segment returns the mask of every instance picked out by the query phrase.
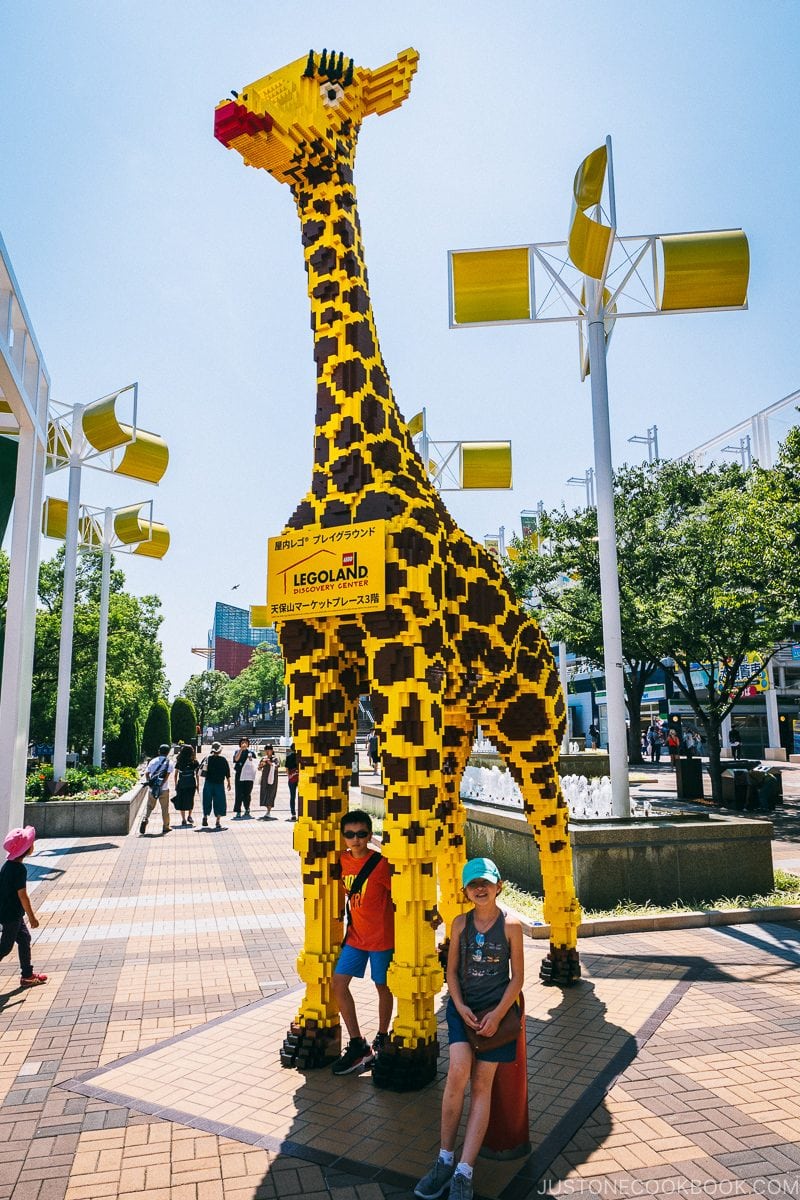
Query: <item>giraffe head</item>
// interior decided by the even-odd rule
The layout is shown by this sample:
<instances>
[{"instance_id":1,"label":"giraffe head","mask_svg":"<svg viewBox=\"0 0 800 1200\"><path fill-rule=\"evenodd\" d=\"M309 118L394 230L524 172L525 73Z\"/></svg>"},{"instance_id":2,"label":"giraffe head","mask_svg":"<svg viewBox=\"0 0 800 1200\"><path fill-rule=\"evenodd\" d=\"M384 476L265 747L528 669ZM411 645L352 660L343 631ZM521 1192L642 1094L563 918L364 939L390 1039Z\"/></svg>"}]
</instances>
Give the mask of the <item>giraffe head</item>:
<instances>
[{"instance_id":1,"label":"giraffe head","mask_svg":"<svg viewBox=\"0 0 800 1200\"><path fill-rule=\"evenodd\" d=\"M227 147L238 150L247 165L264 168L278 180L296 187L325 181L325 170L331 170L342 140L354 143L362 118L372 113L383 114L396 108L407 98L419 55L414 49L405 49L396 59L375 70L357 67L341 53L323 51L321 55L313 53L246 86L235 99L221 102L215 110L215 137Z\"/></svg>"}]
</instances>

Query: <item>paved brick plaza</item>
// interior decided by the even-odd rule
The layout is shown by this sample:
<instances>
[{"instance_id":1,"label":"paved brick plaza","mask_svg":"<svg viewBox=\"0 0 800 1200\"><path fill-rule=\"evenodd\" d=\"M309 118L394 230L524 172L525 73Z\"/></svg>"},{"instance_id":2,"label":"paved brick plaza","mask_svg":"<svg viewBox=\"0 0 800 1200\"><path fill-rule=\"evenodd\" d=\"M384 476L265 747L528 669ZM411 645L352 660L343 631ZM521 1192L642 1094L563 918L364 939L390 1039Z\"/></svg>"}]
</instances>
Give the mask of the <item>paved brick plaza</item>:
<instances>
[{"instance_id":1,"label":"paved brick plaza","mask_svg":"<svg viewBox=\"0 0 800 1200\"><path fill-rule=\"evenodd\" d=\"M18 991L15 960L1 965L0 1119L5 1146L0 1165L0 1197L28 1200L147 1196L149 1200L244 1200L301 1195L351 1200L407 1195L438 1146L438 1116L446 1059L445 1027L440 1080L422 1093L400 1096L374 1090L368 1076L335 1079L326 1071L304 1075L280 1070L276 1053L299 996L294 964L302 933L298 876L283 780L275 822L232 821L222 834L178 829L162 838L156 814L145 837L42 841L30 861L33 904L43 923L34 936L34 965L51 976L46 987ZM526 942L526 991L532 1157L499 1164L480 1161L475 1194L509 1200L544 1193L546 1180L560 1194L800 1195L800 935L796 924L754 925L591 938L581 944L586 981L566 993L544 989L535 982L543 944ZM367 982L362 1012L374 1010Z\"/></svg>"}]
</instances>

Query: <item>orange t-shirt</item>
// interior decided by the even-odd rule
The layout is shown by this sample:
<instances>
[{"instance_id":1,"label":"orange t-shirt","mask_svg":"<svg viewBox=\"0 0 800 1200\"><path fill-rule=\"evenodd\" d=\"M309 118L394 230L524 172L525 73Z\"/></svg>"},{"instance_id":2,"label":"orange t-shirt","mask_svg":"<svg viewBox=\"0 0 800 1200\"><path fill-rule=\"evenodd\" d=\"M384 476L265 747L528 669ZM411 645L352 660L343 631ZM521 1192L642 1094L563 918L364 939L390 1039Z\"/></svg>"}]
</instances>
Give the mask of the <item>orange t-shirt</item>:
<instances>
[{"instance_id":1,"label":"orange t-shirt","mask_svg":"<svg viewBox=\"0 0 800 1200\"><path fill-rule=\"evenodd\" d=\"M350 899L350 924L347 939L347 945L366 951L378 951L394 949L394 908L391 898L391 879L388 861L383 856L362 886L360 892ZM341 881L345 892L349 897L349 889L368 858L356 860L347 849L340 855Z\"/></svg>"}]
</instances>

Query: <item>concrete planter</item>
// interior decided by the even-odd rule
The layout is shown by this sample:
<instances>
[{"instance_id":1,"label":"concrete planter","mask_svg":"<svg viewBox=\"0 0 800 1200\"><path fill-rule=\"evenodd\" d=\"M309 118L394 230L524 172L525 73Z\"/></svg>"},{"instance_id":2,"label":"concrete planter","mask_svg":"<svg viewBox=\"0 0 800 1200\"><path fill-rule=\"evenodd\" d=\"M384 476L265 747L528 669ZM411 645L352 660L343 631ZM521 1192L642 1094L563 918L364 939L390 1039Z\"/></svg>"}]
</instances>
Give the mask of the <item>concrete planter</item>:
<instances>
[{"instance_id":1,"label":"concrete planter","mask_svg":"<svg viewBox=\"0 0 800 1200\"><path fill-rule=\"evenodd\" d=\"M24 823L32 825L36 829L38 838L54 837L125 836L130 832L144 797L145 787L138 783L131 791L117 798L101 800L84 800L56 799L25 802Z\"/></svg>"},{"instance_id":2,"label":"concrete planter","mask_svg":"<svg viewBox=\"0 0 800 1200\"><path fill-rule=\"evenodd\" d=\"M714 814L700 816L625 820L573 821L569 827L576 887L581 903L588 908L609 908L622 899L666 905L675 901L694 902L721 897L771 892L774 884L771 847L772 823ZM542 882L538 850L527 822L521 814L468 804L467 851L470 857L485 855L495 861L504 877L527 891L542 892Z\"/></svg>"}]
</instances>

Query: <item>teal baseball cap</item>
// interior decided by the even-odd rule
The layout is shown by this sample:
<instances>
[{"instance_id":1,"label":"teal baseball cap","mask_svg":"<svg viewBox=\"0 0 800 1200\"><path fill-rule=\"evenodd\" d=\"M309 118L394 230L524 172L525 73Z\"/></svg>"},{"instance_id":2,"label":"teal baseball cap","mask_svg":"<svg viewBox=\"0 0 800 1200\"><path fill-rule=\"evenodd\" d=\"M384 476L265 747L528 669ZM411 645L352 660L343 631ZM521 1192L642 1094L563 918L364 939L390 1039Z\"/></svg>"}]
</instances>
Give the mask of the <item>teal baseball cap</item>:
<instances>
[{"instance_id":1,"label":"teal baseball cap","mask_svg":"<svg viewBox=\"0 0 800 1200\"><path fill-rule=\"evenodd\" d=\"M488 858L480 857L468 861L462 871L462 884L463 888L479 879L484 879L492 883L501 883L501 875L495 863Z\"/></svg>"}]
</instances>

